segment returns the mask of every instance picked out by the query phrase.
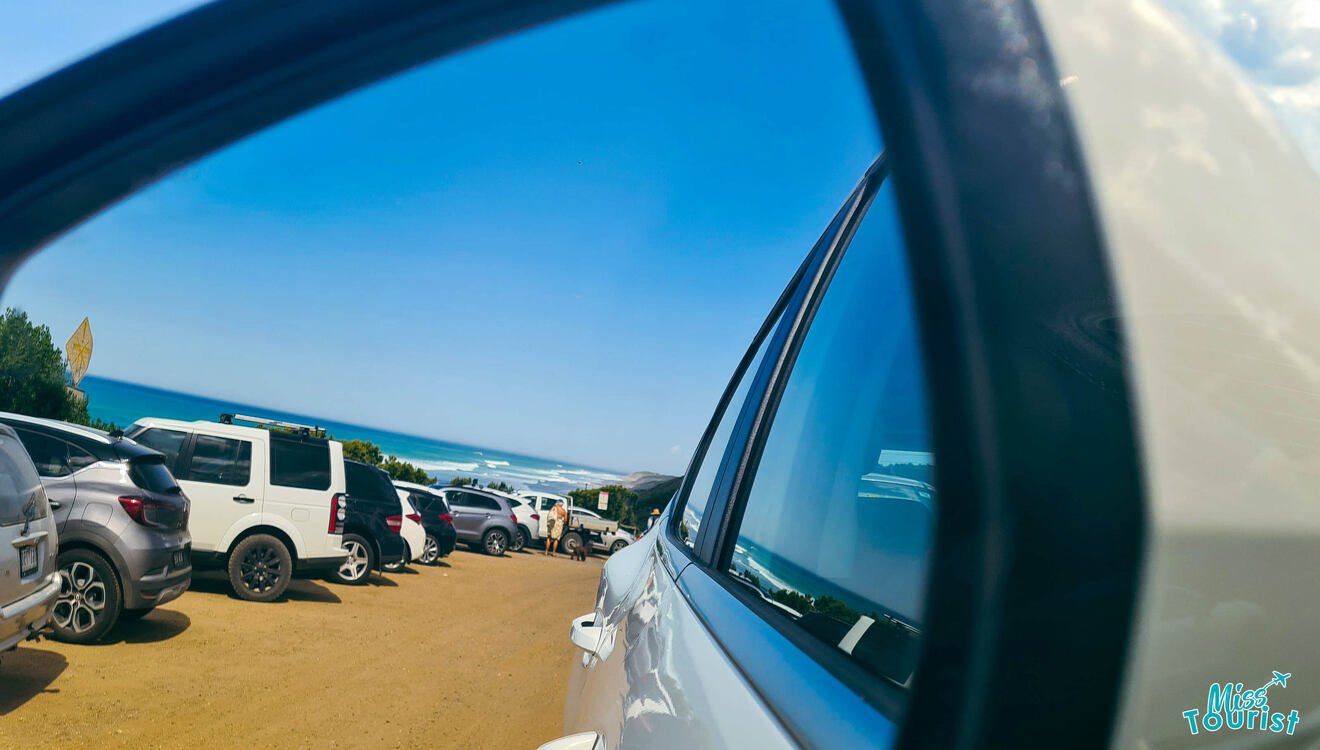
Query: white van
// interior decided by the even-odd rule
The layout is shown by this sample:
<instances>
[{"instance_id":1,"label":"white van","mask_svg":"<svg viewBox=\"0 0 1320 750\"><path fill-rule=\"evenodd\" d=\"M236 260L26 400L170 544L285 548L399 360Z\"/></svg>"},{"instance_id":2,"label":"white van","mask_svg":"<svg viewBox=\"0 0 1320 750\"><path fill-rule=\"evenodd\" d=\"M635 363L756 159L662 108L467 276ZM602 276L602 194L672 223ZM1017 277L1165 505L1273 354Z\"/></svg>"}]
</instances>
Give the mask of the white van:
<instances>
[{"instance_id":1,"label":"white van","mask_svg":"<svg viewBox=\"0 0 1320 750\"><path fill-rule=\"evenodd\" d=\"M282 595L292 577L317 577L338 568L348 554L341 542L346 507L345 474L341 443L319 437L317 428L227 413L219 423L204 421L189 422L156 418L141 418L128 429L127 436L165 454L167 464L192 504L189 522L194 567L225 569L236 594L252 601L271 601ZM236 425L234 421L249 422L292 432Z\"/></svg>"}]
</instances>

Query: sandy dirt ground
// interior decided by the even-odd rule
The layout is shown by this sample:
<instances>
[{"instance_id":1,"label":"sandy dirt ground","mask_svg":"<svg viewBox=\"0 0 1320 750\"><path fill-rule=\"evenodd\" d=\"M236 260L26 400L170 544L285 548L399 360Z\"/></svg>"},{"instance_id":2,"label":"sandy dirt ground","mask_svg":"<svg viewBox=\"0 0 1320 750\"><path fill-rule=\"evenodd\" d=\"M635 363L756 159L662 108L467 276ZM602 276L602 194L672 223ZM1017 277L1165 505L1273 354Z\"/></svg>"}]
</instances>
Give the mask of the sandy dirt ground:
<instances>
[{"instance_id":1,"label":"sandy dirt ground","mask_svg":"<svg viewBox=\"0 0 1320 750\"><path fill-rule=\"evenodd\" d=\"M101 645L76 647L42 639L0 657L0 748L532 748L561 735L566 681L574 653L568 641L569 620L592 609L602 560L593 556L585 563L524 552L495 558L458 549L438 567L373 577L371 585L349 587L318 581L294 581L285 600L265 605L233 599L226 581L212 574L196 578L189 592L135 623L118 625Z\"/></svg>"}]
</instances>

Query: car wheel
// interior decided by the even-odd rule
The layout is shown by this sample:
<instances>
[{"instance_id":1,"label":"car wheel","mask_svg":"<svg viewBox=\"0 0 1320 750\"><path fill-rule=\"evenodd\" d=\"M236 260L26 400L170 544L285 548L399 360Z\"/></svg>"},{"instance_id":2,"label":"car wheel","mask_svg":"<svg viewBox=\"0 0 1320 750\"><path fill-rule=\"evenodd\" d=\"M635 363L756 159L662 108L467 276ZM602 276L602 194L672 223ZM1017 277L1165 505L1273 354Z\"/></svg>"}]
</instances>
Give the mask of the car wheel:
<instances>
[{"instance_id":1,"label":"car wheel","mask_svg":"<svg viewBox=\"0 0 1320 750\"><path fill-rule=\"evenodd\" d=\"M509 543L509 535L502 529L495 528L488 531L483 538L483 548L486 553L493 556L501 556L508 549Z\"/></svg>"},{"instance_id":2,"label":"car wheel","mask_svg":"<svg viewBox=\"0 0 1320 750\"><path fill-rule=\"evenodd\" d=\"M59 554L58 563L61 587L52 612L53 639L60 641L81 644L91 643L101 638L118 620L122 606L121 589L113 567L102 555L87 549L75 549Z\"/></svg>"},{"instance_id":3,"label":"car wheel","mask_svg":"<svg viewBox=\"0 0 1320 750\"><path fill-rule=\"evenodd\" d=\"M230 552L227 570L232 588L239 597L250 601L269 602L275 600L285 592L292 576L292 557L288 549L280 539L267 534L255 534L240 541Z\"/></svg>"},{"instance_id":4,"label":"car wheel","mask_svg":"<svg viewBox=\"0 0 1320 750\"><path fill-rule=\"evenodd\" d=\"M422 554L419 561L425 564L430 565L438 561L440 556L439 551L439 543L437 539L431 535L427 535L425 540Z\"/></svg>"},{"instance_id":5,"label":"car wheel","mask_svg":"<svg viewBox=\"0 0 1320 750\"><path fill-rule=\"evenodd\" d=\"M357 534L344 534L342 543L344 548L350 553L340 567L336 569L333 575L334 580L340 583L350 585L360 585L365 583L371 570L375 568L375 550L368 540Z\"/></svg>"},{"instance_id":6,"label":"car wheel","mask_svg":"<svg viewBox=\"0 0 1320 750\"><path fill-rule=\"evenodd\" d=\"M403 569L406 564L411 558L411 551L406 541L404 543L404 554L403 559L398 562L385 564L383 567L385 571L393 572L397 572Z\"/></svg>"},{"instance_id":7,"label":"car wheel","mask_svg":"<svg viewBox=\"0 0 1320 750\"><path fill-rule=\"evenodd\" d=\"M571 555L576 552L578 548L582 546L583 542L580 536L575 532L570 532L563 535L560 544L563 551L567 554Z\"/></svg>"},{"instance_id":8,"label":"car wheel","mask_svg":"<svg viewBox=\"0 0 1320 750\"><path fill-rule=\"evenodd\" d=\"M626 547L628 543L623 540L617 540L610 546L610 553L613 554Z\"/></svg>"},{"instance_id":9,"label":"car wheel","mask_svg":"<svg viewBox=\"0 0 1320 750\"><path fill-rule=\"evenodd\" d=\"M529 539L527 531L524 526L518 526L513 539L509 547L509 551L514 552L519 552L527 546Z\"/></svg>"}]
</instances>

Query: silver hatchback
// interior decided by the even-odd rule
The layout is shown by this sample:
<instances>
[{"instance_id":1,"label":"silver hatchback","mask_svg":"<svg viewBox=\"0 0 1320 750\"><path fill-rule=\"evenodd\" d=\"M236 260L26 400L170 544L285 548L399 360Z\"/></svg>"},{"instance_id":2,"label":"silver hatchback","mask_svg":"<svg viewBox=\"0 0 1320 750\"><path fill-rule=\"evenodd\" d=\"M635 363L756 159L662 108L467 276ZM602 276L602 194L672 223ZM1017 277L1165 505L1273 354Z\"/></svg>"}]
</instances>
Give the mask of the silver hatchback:
<instances>
[{"instance_id":1,"label":"silver hatchback","mask_svg":"<svg viewBox=\"0 0 1320 750\"><path fill-rule=\"evenodd\" d=\"M60 580L56 566L56 529L40 479L33 464L13 430L0 423L0 651L9 650L44 627L50 619L55 600L60 590Z\"/></svg>"}]
</instances>

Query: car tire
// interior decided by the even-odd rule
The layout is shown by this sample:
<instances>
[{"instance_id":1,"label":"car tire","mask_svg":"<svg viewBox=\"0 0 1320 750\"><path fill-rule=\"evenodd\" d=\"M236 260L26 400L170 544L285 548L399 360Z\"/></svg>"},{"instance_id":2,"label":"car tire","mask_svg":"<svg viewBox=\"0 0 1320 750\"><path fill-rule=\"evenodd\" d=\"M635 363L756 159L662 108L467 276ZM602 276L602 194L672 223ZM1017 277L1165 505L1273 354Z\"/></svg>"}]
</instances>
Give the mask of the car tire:
<instances>
[{"instance_id":1,"label":"car tire","mask_svg":"<svg viewBox=\"0 0 1320 750\"><path fill-rule=\"evenodd\" d=\"M440 558L440 547L439 540L432 536L427 534L424 544L424 548L418 562L429 565L434 565Z\"/></svg>"},{"instance_id":2,"label":"car tire","mask_svg":"<svg viewBox=\"0 0 1320 750\"><path fill-rule=\"evenodd\" d=\"M563 535L560 543L560 547L564 553L571 555L580 547L583 545L583 541L577 532L568 532Z\"/></svg>"},{"instance_id":3,"label":"car tire","mask_svg":"<svg viewBox=\"0 0 1320 750\"><path fill-rule=\"evenodd\" d=\"M354 533L347 533L342 536L342 544L350 553L347 559L331 573L333 581L347 585L362 585L366 583L372 570L376 568L376 553L374 547L369 540L362 536Z\"/></svg>"},{"instance_id":4,"label":"car tire","mask_svg":"<svg viewBox=\"0 0 1320 750\"><path fill-rule=\"evenodd\" d=\"M482 548L485 553L492 556L502 556L509 547L509 536L507 532L501 528L494 528L486 532L482 540Z\"/></svg>"},{"instance_id":5,"label":"car tire","mask_svg":"<svg viewBox=\"0 0 1320 750\"><path fill-rule=\"evenodd\" d=\"M271 602L284 594L292 578L293 560L290 551L280 539L268 534L254 534L241 540L230 552L227 567L228 577L235 594L246 601Z\"/></svg>"},{"instance_id":6,"label":"car tire","mask_svg":"<svg viewBox=\"0 0 1320 750\"><path fill-rule=\"evenodd\" d=\"M619 551L628 546L627 542L623 540L616 540L611 546L609 551L611 555Z\"/></svg>"},{"instance_id":7,"label":"car tire","mask_svg":"<svg viewBox=\"0 0 1320 750\"><path fill-rule=\"evenodd\" d=\"M411 559L411 551L406 541L404 541L404 556L399 562L384 564L383 569L388 572L397 572L403 569Z\"/></svg>"},{"instance_id":8,"label":"car tire","mask_svg":"<svg viewBox=\"0 0 1320 750\"><path fill-rule=\"evenodd\" d=\"M86 644L97 641L109 631L119 619L122 608L122 593L118 578L112 565L103 555L88 549L73 549L59 554L57 563L61 582L61 588L52 612L53 639L67 643Z\"/></svg>"},{"instance_id":9,"label":"car tire","mask_svg":"<svg viewBox=\"0 0 1320 750\"><path fill-rule=\"evenodd\" d=\"M524 526L519 525L516 529L514 537L511 541L509 551L514 552L522 551L528 544L530 540L530 536L527 530Z\"/></svg>"}]
</instances>

